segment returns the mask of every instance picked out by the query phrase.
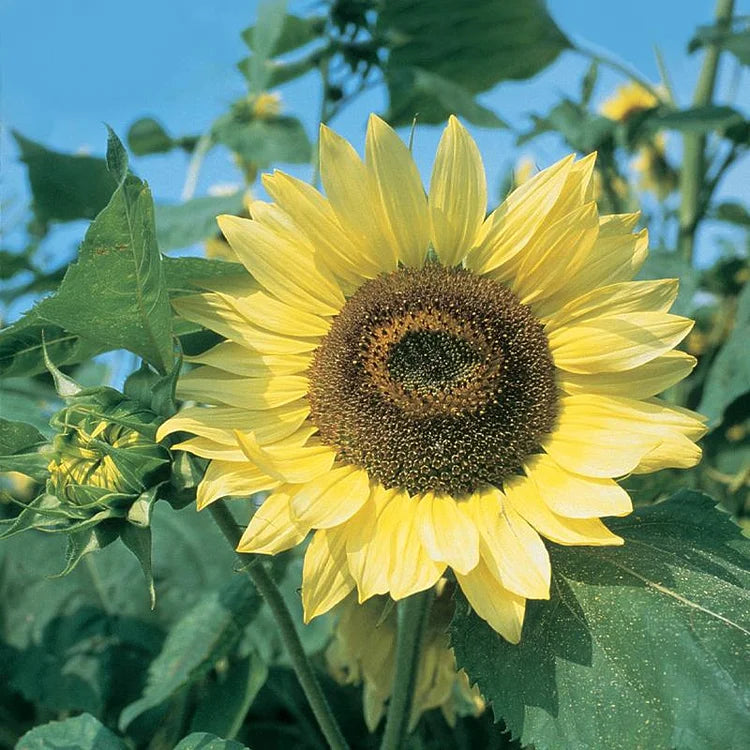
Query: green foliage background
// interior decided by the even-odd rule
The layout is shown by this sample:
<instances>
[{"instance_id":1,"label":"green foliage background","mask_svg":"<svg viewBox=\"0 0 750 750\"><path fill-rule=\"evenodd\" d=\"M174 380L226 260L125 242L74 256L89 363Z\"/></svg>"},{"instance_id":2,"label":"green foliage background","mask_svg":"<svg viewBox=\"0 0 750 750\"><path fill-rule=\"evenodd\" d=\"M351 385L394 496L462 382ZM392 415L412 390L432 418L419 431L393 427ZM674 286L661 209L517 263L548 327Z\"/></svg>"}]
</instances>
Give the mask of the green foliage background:
<instances>
[{"instance_id":1,"label":"green foliage background","mask_svg":"<svg viewBox=\"0 0 750 750\"><path fill-rule=\"evenodd\" d=\"M555 575L552 601L531 603L521 646L506 644L458 598L450 635L457 658L492 706L479 718L461 717L453 728L436 712L428 713L408 741L409 748L741 748L749 735L747 544L728 512L748 529L750 472L750 280L747 203L718 203L715 192L727 170L748 152L750 122L736 102L716 102L701 73L693 106L678 108L672 97L665 71L658 103L615 122L590 106L600 66L623 67L616 60L580 49L549 15L542 0L522 3L499 1L335 0L304 16L290 15L281 1L263 3L256 25L241 32L248 54L238 63L248 94L230 105L205 133L174 135L153 118L135 119L124 139L131 153L156 158L178 148L191 156L188 184L194 184L204 155L217 145L231 149L249 187L257 189L258 173L279 164L315 162L315 149L298 118L262 105L266 92L316 70L322 83L321 118L328 123L375 81L385 82L391 124L441 123L453 112L477 127L506 128L503 118L476 97L504 80L527 81L569 49L592 58L577 99L564 98L517 136L519 147L553 131L578 152L597 150L603 212L625 212L641 206L642 188L627 181L626 160L666 130L683 139L682 163L660 165L667 194L642 220L660 228L642 278L678 276L682 283L677 312L698 320L685 346L700 359L694 374L665 397L708 415L711 430L703 442L705 460L689 472L667 471L626 480L639 510L610 525L628 540L622 549L586 550L550 546ZM59 153L14 132L33 198L23 251L0 249L0 295L6 304L28 295L37 301L25 314L0 331L0 470L31 476L3 475L0 511L5 530L0 554L0 747L39 748L318 748L326 746L289 665L269 610L243 575L232 574L240 565L216 528L190 504L204 465L175 453L171 479L140 500L141 517L124 526L99 528L69 545L48 526L17 535L27 524L22 509L44 482L50 416L62 406L61 382L100 386L116 369L144 362L125 390L162 417L177 409L172 391L181 353L203 352L217 337L174 315L169 300L242 270L221 258L183 257L179 251L202 242L217 243L214 217L220 213L244 214L243 194L191 197L180 205L155 205L146 181L129 170L125 147L110 130L106 158ZM362 718L360 689L339 686L326 676L322 656L333 625L326 617L301 626L299 551L291 551L269 563L349 743L356 748L378 747ZM698 27L685 52L750 65L748 18L732 17L732 2L720 2L716 24ZM53 226L78 220L90 221L74 262L61 272L47 273L38 261L39 247ZM739 229L744 239L722 249L713 267L697 270L692 251L697 228L707 216ZM255 504L241 499L229 501L238 521L246 521ZM154 583L157 605L153 610L140 567Z\"/></svg>"}]
</instances>

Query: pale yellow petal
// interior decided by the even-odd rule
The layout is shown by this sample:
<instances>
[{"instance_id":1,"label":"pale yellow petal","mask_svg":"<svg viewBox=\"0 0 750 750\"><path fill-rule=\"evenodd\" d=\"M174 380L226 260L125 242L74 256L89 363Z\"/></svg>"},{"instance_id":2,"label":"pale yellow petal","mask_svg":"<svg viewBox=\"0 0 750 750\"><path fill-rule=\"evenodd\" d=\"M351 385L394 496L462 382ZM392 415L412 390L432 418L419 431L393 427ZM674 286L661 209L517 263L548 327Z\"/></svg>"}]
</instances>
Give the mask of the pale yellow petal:
<instances>
[{"instance_id":1,"label":"pale yellow petal","mask_svg":"<svg viewBox=\"0 0 750 750\"><path fill-rule=\"evenodd\" d=\"M289 375L302 373L309 368L312 358L310 353L294 354L265 354L230 341L225 341L198 355L184 357L185 362L207 365L237 375L248 377L260 377L267 374L282 375Z\"/></svg>"},{"instance_id":2,"label":"pale yellow petal","mask_svg":"<svg viewBox=\"0 0 750 750\"><path fill-rule=\"evenodd\" d=\"M248 496L260 491L272 489L280 485L279 481L265 474L255 466L247 462L243 463L212 461L207 468L206 472L197 489L196 505L197 509L201 510L219 498L227 496Z\"/></svg>"},{"instance_id":3,"label":"pale yellow petal","mask_svg":"<svg viewBox=\"0 0 750 750\"><path fill-rule=\"evenodd\" d=\"M457 581L475 613L487 622L493 629L510 642L514 644L520 642L526 599L507 590L492 574L484 561L480 560L479 564L467 575L456 573Z\"/></svg>"},{"instance_id":4,"label":"pale yellow petal","mask_svg":"<svg viewBox=\"0 0 750 750\"><path fill-rule=\"evenodd\" d=\"M487 193L485 173L480 154L475 142L456 117L451 116L439 144L431 176L429 192L429 207L432 230L433 247L443 265L451 266L460 263L475 243L487 209Z\"/></svg>"},{"instance_id":5,"label":"pale yellow petal","mask_svg":"<svg viewBox=\"0 0 750 750\"><path fill-rule=\"evenodd\" d=\"M618 372L607 372L591 374L577 374L560 370L557 374L557 385L569 395L592 393L604 395L621 396L641 399L657 395L689 375L697 363L696 357L678 350L672 350L649 362L629 370Z\"/></svg>"},{"instance_id":6,"label":"pale yellow petal","mask_svg":"<svg viewBox=\"0 0 750 750\"><path fill-rule=\"evenodd\" d=\"M309 184L276 170L272 175L265 174L262 179L263 185L276 202L294 218L295 223L311 243L337 274L348 280L371 278L377 275L380 269L368 248L362 242L351 237L340 224L338 219L328 200Z\"/></svg>"},{"instance_id":7,"label":"pale yellow petal","mask_svg":"<svg viewBox=\"0 0 750 750\"><path fill-rule=\"evenodd\" d=\"M458 572L467 573L475 567L479 560L479 534L476 526L470 518L459 510L458 502L449 496L431 493L426 493L418 502L418 507L415 519L421 542L431 559L439 563L445 563Z\"/></svg>"},{"instance_id":8,"label":"pale yellow petal","mask_svg":"<svg viewBox=\"0 0 750 750\"><path fill-rule=\"evenodd\" d=\"M280 236L258 222L227 215L218 216L219 226L235 252L253 277L264 287L281 301L304 311L320 315L332 315L337 313L344 304L344 297L335 280L321 263L299 246Z\"/></svg>"},{"instance_id":9,"label":"pale yellow petal","mask_svg":"<svg viewBox=\"0 0 750 750\"><path fill-rule=\"evenodd\" d=\"M370 490L369 479L366 471L348 465L336 468L327 473L309 481L294 492L291 501L292 513L300 522L313 528L330 528L345 522L353 516L369 498Z\"/></svg>"},{"instance_id":10,"label":"pale yellow petal","mask_svg":"<svg viewBox=\"0 0 750 750\"><path fill-rule=\"evenodd\" d=\"M366 161L372 184L372 191L379 198L381 212L386 224L384 230L396 249L399 261L406 266L419 267L423 265L430 240L430 228L427 201L418 170L407 147L390 126L373 114L369 118L366 141Z\"/></svg>"},{"instance_id":11,"label":"pale yellow petal","mask_svg":"<svg viewBox=\"0 0 750 750\"><path fill-rule=\"evenodd\" d=\"M350 531L347 540L347 556L349 569L357 584L359 602L362 603L374 595L387 593L389 588L388 577L391 549L391 538L382 531L381 515L388 503L397 494L397 490L385 490L380 484L373 484L369 500L355 517L349 521Z\"/></svg>"},{"instance_id":12,"label":"pale yellow petal","mask_svg":"<svg viewBox=\"0 0 750 750\"><path fill-rule=\"evenodd\" d=\"M526 477L514 477L505 484L504 493L508 503L539 533L556 543L566 545L581 545L606 546L623 544L622 538L614 534L597 518L569 518L556 515L547 506L542 499L535 484Z\"/></svg>"},{"instance_id":13,"label":"pale yellow petal","mask_svg":"<svg viewBox=\"0 0 750 750\"><path fill-rule=\"evenodd\" d=\"M348 571L345 552L346 524L332 529L321 529L315 532L305 554L303 566L302 598L305 623L329 610L343 599L354 587L354 581Z\"/></svg>"},{"instance_id":14,"label":"pale yellow petal","mask_svg":"<svg viewBox=\"0 0 750 750\"><path fill-rule=\"evenodd\" d=\"M176 392L179 399L214 404L222 404L246 409L250 411L273 409L296 401L306 396L309 387L308 378L300 375L271 375L255 378L247 378L236 376L205 366L201 366L183 375L178 382Z\"/></svg>"},{"instance_id":15,"label":"pale yellow petal","mask_svg":"<svg viewBox=\"0 0 750 750\"><path fill-rule=\"evenodd\" d=\"M235 407L207 407L197 406L184 408L161 425L157 433L157 442L168 435L180 431L189 432L216 442L233 446L237 445L235 430L246 432L254 432L260 445L280 440L297 431L302 425L309 413L309 406L305 400L299 400L275 409L257 412Z\"/></svg>"},{"instance_id":16,"label":"pale yellow petal","mask_svg":"<svg viewBox=\"0 0 750 750\"><path fill-rule=\"evenodd\" d=\"M538 230L544 226L547 217L560 197L561 192L572 167L574 156L568 156L539 173L508 195L501 205L484 221L478 236L475 248L470 252L465 261L468 268L478 274L491 273L503 280L511 278L527 244Z\"/></svg>"},{"instance_id":17,"label":"pale yellow petal","mask_svg":"<svg viewBox=\"0 0 750 750\"><path fill-rule=\"evenodd\" d=\"M262 448L252 434L248 435L237 432L237 439L242 449L251 461L269 475L280 481L295 484L302 484L329 472L336 457L336 452L327 446L317 443L301 447L293 447L272 445Z\"/></svg>"},{"instance_id":18,"label":"pale yellow petal","mask_svg":"<svg viewBox=\"0 0 750 750\"><path fill-rule=\"evenodd\" d=\"M606 317L627 313L650 312L667 312L673 304L678 292L679 284L678 279L660 279L647 281L621 282L604 286L590 292L568 303L549 317L545 325L547 331L600 317Z\"/></svg>"},{"instance_id":19,"label":"pale yellow petal","mask_svg":"<svg viewBox=\"0 0 750 750\"><path fill-rule=\"evenodd\" d=\"M320 168L321 178L326 194L339 222L359 246L369 248L368 259L375 262L382 272L396 270L398 260L396 251L382 230L382 224L379 218L379 199L373 192L367 168L350 144L344 139L322 124L320 130Z\"/></svg>"},{"instance_id":20,"label":"pale yellow petal","mask_svg":"<svg viewBox=\"0 0 750 750\"><path fill-rule=\"evenodd\" d=\"M574 474L564 469L547 454L539 454L531 459L524 468L528 476L534 483L542 500L554 514L571 518L590 518L602 516L622 516L632 512L632 503L627 492L612 479L598 479Z\"/></svg>"},{"instance_id":21,"label":"pale yellow petal","mask_svg":"<svg viewBox=\"0 0 750 750\"><path fill-rule=\"evenodd\" d=\"M389 592L393 599L398 600L431 587L437 582L445 570L445 563L436 563L430 557L421 542L415 517L418 504L417 499L409 497L406 493L397 493L386 506L381 515L377 530L378 538L389 540L388 570Z\"/></svg>"},{"instance_id":22,"label":"pale yellow petal","mask_svg":"<svg viewBox=\"0 0 750 750\"><path fill-rule=\"evenodd\" d=\"M263 501L262 505L256 510L237 547L237 552L273 555L298 545L311 529L294 518L290 511L290 485L284 485L277 489Z\"/></svg>"},{"instance_id":23,"label":"pale yellow petal","mask_svg":"<svg viewBox=\"0 0 750 750\"><path fill-rule=\"evenodd\" d=\"M672 349L686 336L694 325L693 321L679 316L657 312L639 312L597 318L558 328L548 333L548 341L556 366L567 371L582 374L629 370L650 361Z\"/></svg>"},{"instance_id":24,"label":"pale yellow petal","mask_svg":"<svg viewBox=\"0 0 750 750\"><path fill-rule=\"evenodd\" d=\"M506 503L501 492L493 487L476 493L466 502L466 509L473 518L480 533L480 551L483 560L503 586L518 595L530 598L548 598L551 572L549 557L544 544L534 529Z\"/></svg>"},{"instance_id":25,"label":"pale yellow petal","mask_svg":"<svg viewBox=\"0 0 750 750\"><path fill-rule=\"evenodd\" d=\"M632 213L604 215L600 217L600 237L604 237L618 235L626 235L632 232L636 227L641 216L641 212L632 212Z\"/></svg>"}]
</instances>

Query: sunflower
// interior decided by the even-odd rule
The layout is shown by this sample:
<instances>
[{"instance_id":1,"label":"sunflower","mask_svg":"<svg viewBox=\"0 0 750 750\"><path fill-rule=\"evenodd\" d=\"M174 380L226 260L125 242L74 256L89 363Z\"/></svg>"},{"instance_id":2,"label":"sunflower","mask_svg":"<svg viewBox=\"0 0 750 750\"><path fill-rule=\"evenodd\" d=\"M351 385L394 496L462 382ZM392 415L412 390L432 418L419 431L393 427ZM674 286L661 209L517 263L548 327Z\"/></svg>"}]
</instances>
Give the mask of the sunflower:
<instances>
[{"instance_id":1,"label":"sunflower","mask_svg":"<svg viewBox=\"0 0 750 750\"><path fill-rule=\"evenodd\" d=\"M391 694L395 669L395 650L397 631L396 611L390 598L376 595L360 606L353 592L333 610L338 618L333 640L325 653L330 672L340 683L363 684L363 703L365 720L370 731L375 731L384 713L385 705ZM447 722L453 727L457 715L479 715L486 706L476 686L472 687L465 672L458 670L447 632L453 613L452 587L444 578L436 586L436 600L431 608L421 649L410 719L410 728L416 726L423 712L439 707Z\"/></svg>"},{"instance_id":2,"label":"sunflower","mask_svg":"<svg viewBox=\"0 0 750 750\"><path fill-rule=\"evenodd\" d=\"M599 111L608 118L615 121L621 122L642 111L654 108L659 105L659 100L653 93L637 82L629 82L618 87L612 95L600 105Z\"/></svg>"},{"instance_id":3,"label":"sunflower","mask_svg":"<svg viewBox=\"0 0 750 750\"><path fill-rule=\"evenodd\" d=\"M691 330L692 321L666 312L676 297L678 280L631 281L647 254L646 230L633 233L638 214L599 216L592 194L593 154L577 161L571 156L536 174L486 217L486 180L478 148L458 120L452 117L439 142L427 198L409 149L386 123L372 115L368 125L364 163L349 143L324 126L320 134L320 171L327 198L306 183L278 171L263 178L274 203L254 202L251 220L221 215L219 226L252 278L175 300L177 312L227 338L191 361L199 365L179 379L178 397L213 406L190 406L164 424L158 437L180 430L195 435L177 447L212 460L197 493L199 509L223 496L269 492L241 539L240 552L275 554L301 543L313 531L304 559L302 596L306 621L329 610L356 589L359 602L384 593L397 600L432 587L450 568L474 611L509 641L519 641L526 600L549 597L550 561L542 537L564 545L622 545L599 517L629 514L632 502L615 478L666 468L694 466L702 455L694 441L705 432L701 418L653 397L691 372L696 359L672 348Z\"/></svg>"}]
</instances>

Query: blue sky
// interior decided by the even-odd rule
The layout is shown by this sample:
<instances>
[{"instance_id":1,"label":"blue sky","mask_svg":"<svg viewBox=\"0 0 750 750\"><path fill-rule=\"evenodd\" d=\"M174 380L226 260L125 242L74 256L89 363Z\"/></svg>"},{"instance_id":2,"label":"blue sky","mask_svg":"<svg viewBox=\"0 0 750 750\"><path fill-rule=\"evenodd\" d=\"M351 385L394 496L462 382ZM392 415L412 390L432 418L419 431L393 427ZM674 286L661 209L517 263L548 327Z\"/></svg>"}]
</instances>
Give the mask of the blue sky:
<instances>
[{"instance_id":1,"label":"blue sky","mask_svg":"<svg viewBox=\"0 0 750 750\"><path fill-rule=\"evenodd\" d=\"M145 114L159 118L173 133L201 133L233 100L245 93L245 83L233 66L246 52L238 33L253 21L258 6L254 0L199 1L133 0L121 4L97 0L0 0L0 22L3 32L0 48L0 102L4 131L2 135L2 201L16 204L6 214L6 228L27 199L25 176L6 128L15 128L27 136L60 150L102 153L106 137L103 122L109 123L124 137L130 122ZM560 27L571 37L602 48L634 66L648 79L659 80L652 46L660 45L680 103L688 104L700 64L700 55L687 56L686 45L697 25L711 22L713 2L698 0L631 0L609 4L587 0L551 0L548 8ZM529 113L546 111L564 94L576 95L587 60L568 51L552 66L531 81L501 84L481 99L515 127L524 128ZM556 137L542 138L518 152L512 132L472 128L485 160L491 192L495 197L502 174L524 152L543 167L563 154L564 149ZM187 159L183 154L133 159L134 170L150 182L157 200L178 200L184 181ZM286 111L300 117L313 137L320 100L316 77L310 77L282 88ZM384 109L384 92L376 89L361 97L332 124L361 149L367 113ZM197 191L202 194L213 184L241 181L227 152L216 150L205 163ZM428 176L440 128L420 127L415 143L415 157L424 176ZM750 166L747 161L726 176L722 197L747 200ZM714 255L715 228L708 227L700 239L699 258L705 263ZM596 96L600 100L623 78L603 70ZM746 113L750 108L750 76L746 69L740 88L745 100L736 102ZM728 90L733 66L726 60L719 83L719 98ZM69 228L58 234L58 241L72 246L82 228ZM309 2L290 2L290 10L302 13L317 6ZM738 2L738 12L749 13L747 2ZM678 151L676 136L671 147Z\"/></svg>"}]
</instances>

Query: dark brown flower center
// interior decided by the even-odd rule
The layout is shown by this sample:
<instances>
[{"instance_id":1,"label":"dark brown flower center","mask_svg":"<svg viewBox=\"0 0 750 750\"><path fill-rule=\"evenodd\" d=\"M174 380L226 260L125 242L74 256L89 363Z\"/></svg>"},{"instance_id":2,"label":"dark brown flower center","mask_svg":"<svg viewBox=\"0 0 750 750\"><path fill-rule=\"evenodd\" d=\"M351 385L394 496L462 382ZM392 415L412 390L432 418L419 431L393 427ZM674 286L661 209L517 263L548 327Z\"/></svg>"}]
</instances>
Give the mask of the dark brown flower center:
<instances>
[{"instance_id":1,"label":"dark brown flower center","mask_svg":"<svg viewBox=\"0 0 750 750\"><path fill-rule=\"evenodd\" d=\"M501 486L503 479L519 470L525 458L539 450L539 440L553 428L558 408L553 362L542 325L512 292L497 281L430 263L422 269L402 269L364 283L347 302L316 351L310 371L309 397L312 420L318 428L321 440L337 449L342 460L365 468L372 477L388 487L402 487L413 493L438 490L460 496L486 484Z\"/></svg>"}]
</instances>

